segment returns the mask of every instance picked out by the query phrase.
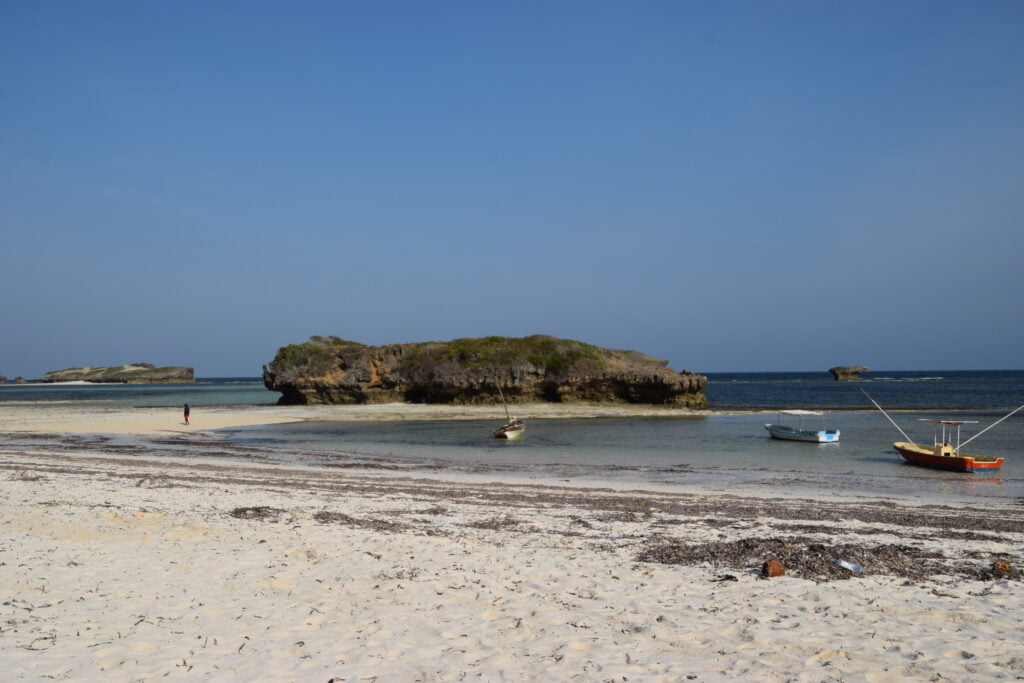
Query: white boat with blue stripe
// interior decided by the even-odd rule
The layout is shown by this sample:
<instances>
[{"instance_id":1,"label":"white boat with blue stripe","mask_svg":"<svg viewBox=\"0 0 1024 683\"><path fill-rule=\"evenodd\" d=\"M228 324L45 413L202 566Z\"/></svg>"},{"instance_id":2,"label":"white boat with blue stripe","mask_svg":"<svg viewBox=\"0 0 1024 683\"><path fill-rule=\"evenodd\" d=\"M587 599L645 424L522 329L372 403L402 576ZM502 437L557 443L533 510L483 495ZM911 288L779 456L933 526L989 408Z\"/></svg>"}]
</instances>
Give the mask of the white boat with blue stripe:
<instances>
[{"instance_id":1,"label":"white boat with blue stripe","mask_svg":"<svg viewBox=\"0 0 1024 683\"><path fill-rule=\"evenodd\" d=\"M774 424L765 424L765 428L773 439L777 439L810 442L820 443L839 442L840 429L825 429L825 412L805 410L779 410L778 415L778 422ZM821 429L808 429L804 427L804 419L810 416L821 416ZM798 426L794 427L782 424L782 415L794 416L798 417Z\"/></svg>"}]
</instances>

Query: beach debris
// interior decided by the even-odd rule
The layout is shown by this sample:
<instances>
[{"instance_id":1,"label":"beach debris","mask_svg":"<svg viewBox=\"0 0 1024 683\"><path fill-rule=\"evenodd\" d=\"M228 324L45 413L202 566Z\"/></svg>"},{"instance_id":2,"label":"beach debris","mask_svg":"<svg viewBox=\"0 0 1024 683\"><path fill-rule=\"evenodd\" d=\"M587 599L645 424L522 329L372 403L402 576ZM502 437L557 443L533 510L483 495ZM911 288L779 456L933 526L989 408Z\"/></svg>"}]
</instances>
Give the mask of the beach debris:
<instances>
[{"instance_id":1,"label":"beach debris","mask_svg":"<svg viewBox=\"0 0 1024 683\"><path fill-rule=\"evenodd\" d=\"M397 571L393 572L382 571L377 573L375 577L380 580L402 580L409 581L414 580L421 572L420 568L412 567L410 568L402 568Z\"/></svg>"},{"instance_id":2,"label":"beach debris","mask_svg":"<svg viewBox=\"0 0 1024 683\"><path fill-rule=\"evenodd\" d=\"M776 560L767 560L762 565L761 570L763 577L768 578L783 576L785 572L784 566Z\"/></svg>"},{"instance_id":3,"label":"beach debris","mask_svg":"<svg viewBox=\"0 0 1024 683\"><path fill-rule=\"evenodd\" d=\"M492 530L498 530L518 527L522 522L509 514L502 517L498 516L483 520L469 523L464 525L473 528Z\"/></svg>"},{"instance_id":4,"label":"beach debris","mask_svg":"<svg viewBox=\"0 0 1024 683\"><path fill-rule=\"evenodd\" d=\"M735 575L729 574L721 575L712 581L716 582L722 582L731 581L735 582L739 580Z\"/></svg>"},{"instance_id":5,"label":"beach debris","mask_svg":"<svg viewBox=\"0 0 1024 683\"><path fill-rule=\"evenodd\" d=\"M992 563L991 572L992 577L997 579L1001 578L1005 578L1009 576L1013 568L1011 563L1006 560L996 560Z\"/></svg>"},{"instance_id":6,"label":"beach debris","mask_svg":"<svg viewBox=\"0 0 1024 683\"><path fill-rule=\"evenodd\" d=\"M285 511L284 510L267 506L255 506L253 507L239 507L234 509L230 512L230 516L240 519L267 521L276 522Z\"/></svg>"},{"instance_id":7,"label":"beach debris","mask_svg":"<svg viewBox=\"0 0 1024 683\"><path fill-rule=\"evenodd\" d=\"M863 567L856 563L841 559L832 560L834 565L848 570L852 572L858 573L863 571Z\"/></svg>"},{"instance_id":8,"label":"beach debris","mask_svg":"<svg viewBox=\"0 0 1024 683\"><path fill-rule=\"evenodd\" d=\"M319 511L313 515L313 519L320 524L339 524L357 528L363 528L381 532L395 532L407 529L407 525L393 521L369 518L356 518L343 513L327 511Z\"/></svg>"},{"instance_id":9,"label":"beach debris","mask_svg":"<svg viewBox=\"0 0 1024 683\"><path fill-rule=\"evenodd\" d=\"M786 575L818 581L826 581L851 578L855 573L833 562L839 558L862 567L863 575L890 575L920 581L934 574L954 574L978 576L977 567L969 568L940 553L910 546L890 544L872 546L853 543L831 544L803 536L771 538L747 538L730 541L715 541L697 544L685 544L678 540L655 535L636 557L636 561L669 564L702 565L733 570L745 568L757 570L765 557L773 558L784 566ZM1021 571L1013 569L1009 578L1015 579Z\"/></svg>"},{"instance_id":10,"label":"beach debris","mask_svg":"<svg viewBox=\"0 0 1024 683\"><path fill-rule=\"evenodd\" d=\"M46 650L55 646L57 639L57 633L51 633L47 635L35 638L28 645L20 645L18 646L24 649L34 651Z\"/></svg>"},{"instance_id":11,"label":"beach debris","mask_svg":"<svg viewBox=\"0 0 1024 683\"><path fill-rule=\"evenodd\" d=\"M44 480L44 478L36 473L25 470L17 470L9 476L9 479L13 481L34 482Z\"/></svg>"},{"instance_id":12,"label":"beach debris","mask_svg":"<svg viewBox=\"0 0 1024 683\"><path fill-rule=\"evenodd\" d=\"M136 486L142 488L166 488L171 486L166 477L162 476L156 476L154 477L144 477L136 482Z\"/></svg>"},{"instance_id":13,"label":"beach debris","mask_svg":"<svg viewBox=\"0 0 1024 683\"><path fill-rule=\"evenodd\" d=\"M1003 579L1020 581L1024 580L1024 573L1020 568L1012 563L1012 557L1008 555L1000 553L995 555L992 559L991 563L983 568L975 570L974 577L987 581Z\"/></svg>"}]
</instances>

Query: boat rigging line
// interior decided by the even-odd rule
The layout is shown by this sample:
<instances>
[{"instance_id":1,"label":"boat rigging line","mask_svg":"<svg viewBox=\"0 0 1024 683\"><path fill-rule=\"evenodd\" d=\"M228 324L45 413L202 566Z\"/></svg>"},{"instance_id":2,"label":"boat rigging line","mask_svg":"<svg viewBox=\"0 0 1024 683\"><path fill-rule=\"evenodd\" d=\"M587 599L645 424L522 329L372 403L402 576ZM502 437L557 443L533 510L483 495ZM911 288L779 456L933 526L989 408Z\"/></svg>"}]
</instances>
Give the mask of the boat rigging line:
<instances>
[{"instance_id":1,"label":"boat rigging line","mask_svg":"<svg viewBox=\"0 0 1024 683\"><path fill-rule=\"evenodd\" d=\"M896 428L904 437L908 442L916 446L916 442L913 441L886 412L865 390L861 389L862 392L875 406Z\"/></svg>"},{"instance_id":2,"label":"boat rigging line","mask_svg":"<svg viewBox=\"0 0 1024 683\"><path fill-rule=\"evenodd\" d=\"M987 427L965 441L960 445L965 445L982 434L1024 408L1024 405L1021 406L1012 411L1008 414L988 427Z\"/></svg>"},{"instance_id":3,"label":"boat rigging line","mask_svg":"<svg viewBox=\"0 0 1024 683\"><path fill-rule=\"evenodd\" d=\"M511 417L509 416L509 412L503 394L500 383L496 381L496 385L498 389L499 395L501 399L506 415L507 422L511 423Z\"/></svg>"}]
</instances>

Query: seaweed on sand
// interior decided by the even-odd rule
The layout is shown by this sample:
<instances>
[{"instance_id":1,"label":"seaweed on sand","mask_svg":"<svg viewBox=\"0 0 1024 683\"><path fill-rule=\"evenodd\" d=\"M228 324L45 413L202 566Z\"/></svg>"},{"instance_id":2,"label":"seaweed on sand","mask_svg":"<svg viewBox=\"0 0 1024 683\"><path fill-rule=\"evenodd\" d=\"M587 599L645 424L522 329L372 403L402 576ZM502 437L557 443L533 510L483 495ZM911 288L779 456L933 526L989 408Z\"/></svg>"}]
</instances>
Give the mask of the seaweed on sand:
<instances>
[{"instance_id":1,"label":"seaweed on sand","mask_svg":"<svg viewBox=\"0 0 1024 683\"><path fill-rule=\"evenodd\" d=\"M352 527L368 529L381 532L393 532L405 530L407 526L401 523L377 519L363 519L352 517L343 513L320 511L313 516L318 523L325 524L341 524Z\"/></svg>"},{"instance_id":2,"label":"seaweed on sand","mask_svg":"<svg viewBox=\"0 0 1024 683\"><path fill-rule=\"evenodd\" d=\"M265 506L256 506L252 507L240 507L233 509L230 513L232 517L243 519L276 522L285 511L281 509Z\"/></svg>"},{"instance_id":3,"label":"seaweed on sand","mask_svg":"<svg viewBox=\"0 0 1024 683\"><path fill-rule=\"evenodd\" d=\"M495 517L475 522L468 523L466 526L473 528L495 530L514 528L518 528L521 523L519 520L507 514L505 517Z\"/></svg>"},{"instance_id":4,"label":"seaweed on sand","mask_svg":"<svg viewBox=\"0 0 1024 683\"><path fill-rule=\"evenodd\" d=\"M934 574L949 574L972 578L980 578L976 568L957 566L939 553L903 545L889 544L870 546L858 544L826 544L803 537L787 538L749 538L732 541L686 545L671 539L660 539L637 554L637 561L670 564L700 565L705 564L720 568L738 569L759 567L765 560L773 559L782 563L787 575L819 581L846 579L856 575L890 575L921 582ZM839 559L862 565L863 572L856 574L835 564Z\"/></svg>"}]
</instances>

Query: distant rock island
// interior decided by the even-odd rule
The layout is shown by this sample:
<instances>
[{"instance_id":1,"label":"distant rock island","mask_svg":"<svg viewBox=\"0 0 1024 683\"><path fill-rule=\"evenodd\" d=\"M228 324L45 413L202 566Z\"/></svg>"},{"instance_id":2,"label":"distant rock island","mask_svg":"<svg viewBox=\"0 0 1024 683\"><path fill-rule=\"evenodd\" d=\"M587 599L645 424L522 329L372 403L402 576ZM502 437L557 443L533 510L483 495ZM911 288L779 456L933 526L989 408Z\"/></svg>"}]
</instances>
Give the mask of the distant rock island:
<instances>
[{"instance_id":1,"label":"distant rock island","mask_svg":"<svg viewBox=\"0 0 1024 683\"><path fill-rule=\"evenodd\" d=\"M496 337L458 339L451 341L369 346L331 336L314 336L308 342L282 347L270 364L262 369L266 388L282 393L280 404L366 404L399 402L465 404L500 402L499 387L508 403L533 401L661 404L692 408L706 407L706 377L687 371L677 372L668 368L668 362L634 351L611 350L576 341L538 335L522 338Z\"/></svg>"},{"instance_id":2,"label":"distant rock island","mask_svg":"<svg viewBox=\"0 0 1024 683\"><path fill-rule=\"evenodd\" d=\"M94 367L88 366L48 372L36 382L45 383L84 381L98 383L117 383L130 384L153 383L187 383L194 382L194 369L190 367L173 366L160 368L148 363L134 363L125 365L112 367Z\"/></svg>"},{"instance_id":3,"label":"distant rock island","mask_svg":"<svg viewBox=\"0 0 1024 683\"><path fill-rule=\"evenodd\" d=\"M860 380L860 373L869 370L868 366L859 365L857 366L838 366L830 368L829 371L833 376L836 381Z\"/></svg>"}]
</instances>

